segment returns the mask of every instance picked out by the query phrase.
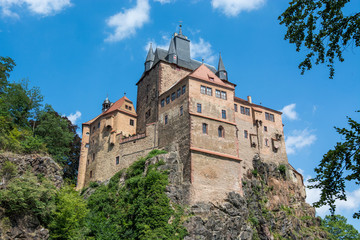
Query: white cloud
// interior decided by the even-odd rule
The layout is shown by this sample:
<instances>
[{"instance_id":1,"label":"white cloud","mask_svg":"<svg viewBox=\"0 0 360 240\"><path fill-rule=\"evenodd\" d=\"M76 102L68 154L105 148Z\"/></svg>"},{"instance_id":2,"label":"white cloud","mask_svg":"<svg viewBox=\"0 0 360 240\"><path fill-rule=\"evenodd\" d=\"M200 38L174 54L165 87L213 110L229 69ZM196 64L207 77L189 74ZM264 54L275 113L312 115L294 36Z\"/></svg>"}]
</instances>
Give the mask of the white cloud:
<instances>
[{"instance_id":1,"label":"white cloud","mask_svg":"<svg viewBox=\"0 0 360 240\"><path fill-rule=\"evenodd\" d=\"M149 21L150 6L148 0L137 0L137 3L135 7L116 14L108 18L106 22L109 27L114 28L114 32L107 37L104 41L113 42L120 41L131 36L135 34L137 29L141 28L143 25Z\"/></svg>"},{"instance_id":2,"label":"white cloud","mask_svg":"<svg viewBox=\"0 0 360 240\"><path fill-rule=\"evenodd\" d=\"M172 2L172 0L153 0L156 2L161 2L159 3L164 4Z\"/></svg>"},{"instance_id":3,"label":"white cloud","mask_svg":"<svg viewBox=\"0 0 360 240\"><path fill-rule=\"evenodd\" d=\"M248 11L255 10L261 7L265 4L266 0L212 0L211 3L213 8L215 9L219 9L226 15L232 17L237 15L241 12L244 11Z\"/></svg>"},{"instance_id":4,"label":"white cloud","mask_svg":"<svg viewBox=\"0 0 360 240\"><path fill-rule=\"evenodd\" d=\"M288 105L284 107L284 108L280 110L283 114L283 116L284 116L289 119L292 120L296 120L298 119L298 115L296 111L295 110L296 104L294 103L289 105Z\"/></svg>"},{"instance_id":5,"label":"white cloud","mask_svg":"<svg viewBox=\"0 0 360 240\"><path fill-rule=\"evenodd\" d=\"M357 199L360 199L360 188L353 191L346 191L347 200L346 201L342 200L335 200L336 210L338 213L339 211L341 215L345 215L345 212L351 213L358 210L360 207L360 201ZM306 202L312 205L312 204L320 199L321 191L320 189L312 189L306 188L306 196L307 194ZM319 216L324 217L330 213L328 204L319 208L316 208L316 211ZM303 185L307 186L312 185L307 181L312 177L308 175Z\"/></svg>"},{"instance_id":6,"label":"white cloud","mask_svg":"<svg viewBox=\"0 0 360 240\"><path fill-rule=\"evenodd\" d=\"M76 112L75 114L71 114L68 116L67 117L72 123L73 124L75 125L77 120L82 116L80 115L82 115L80 111L76 111Z\"/></svg>"},{"instance_id":7,"label":"white cloud","mask_svg":"<svg viewBox=\"0 0 360 240\"><path fill-rule=\"evenodd\" d=\"M154 40L149 40L144 47L144 49L147 53L148 52L150 45L151 42L154 51L157 49L155 48L159 48L163 49L168 50L170 43L170 37L169 39L168 35L163 35L162 37L161 44L159 44Z\"/></svg>"},{"instance_id":8,"label":"white cloud","mask_svg":"<svg viewBox=\"0 0 360 240\"><path fill-rule=\"evenodd\" d=\"M216 63L215 62L216 57L214 54L212 50L212 47L210 43L205 41L201 38L199 38L199 41L195 42L191 42L190 51L191 49L191 57L193 58L197 58L204 59L204 62L212 64Z\"/></svg>"},{"instance_id":9,"label":"white cloud","mask_svg":"<svg viewBox=\"0 0 360 240\"><path fill-rule=\"evenodd\" d=\"M63 9L72 5L70 0L0 0L0 6L2 10L2 15L8 17L14 17L18 18L20 16L19 15L11 10L15 7L20 8L25 7L33 13L46 16L54 14L63 10Z\"/></svg>"},{"instance_id":10,"label":"white cloud","mask_svg":"<svg viewBox=\"0 0 360 240\"><path fill-rule=\"evenodd\" d=\"M303 129L305 130L297 130L293 131L290 135L285 138L286 146L286 150L288 154L294 154L296 151L301 149L312 144L317 140L316 135L312 134L311 133L308 129Z\"/></svg>"}]
</instances>

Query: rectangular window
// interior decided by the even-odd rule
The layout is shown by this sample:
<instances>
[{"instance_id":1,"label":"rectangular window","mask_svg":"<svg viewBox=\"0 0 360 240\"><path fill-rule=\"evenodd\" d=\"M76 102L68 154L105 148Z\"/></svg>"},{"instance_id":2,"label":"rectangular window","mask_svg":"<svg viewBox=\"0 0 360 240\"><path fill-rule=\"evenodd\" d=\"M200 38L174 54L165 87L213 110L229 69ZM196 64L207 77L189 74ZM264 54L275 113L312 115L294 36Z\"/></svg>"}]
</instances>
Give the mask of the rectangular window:
<instances>
[{"instance_id":1,"label":"rectangular window","mask_svg":"<svg viewBox=\"0 0 360 240\"><path fill-rule=\"evenodd\" d=\"M170 102L170 96L167 96L166 99L166 104L169 104Z\"/></svg>"},{"instance_id":2,"label":"rectangular window","mask_svg":"<svg viewBox=\"0 0 360 240\"><path fill-rule=\"evenodd\" d=\"M98 122L98 124L97 128L100 128L100 122Z\"/></svg>"},{"instance_id":3,"label":"rectangular window","mask_svg":"<svg viewBox=\"0 0 360 240\"><path fill-rule=\"evenodd\" d=\"M176 98L176 93L174 91L171 95L171 99L173 102Z\"/></svg>"},{"instance_id":4,"label":"rectangular window","mask_svg":"<svg viewBox=\"0 0 360 240\"><path fill-rule=\"evenodd\" d=\"M93 176L92 171L90 171L90 178L94 177Z\"/></svg>"},{"instance_id":5,"label":"rectangular window","mask_svg":"<svg viewBox=\"0 0 360 240\"><path fill-rule=\"evenodd\" d=\"M165 115L165 120L164 118L165 126L168 122L168 115Z\"/></svg>"},{"instance_id":6,"label":"rectangular window","mask_svg":"<svg viewBox=\"0 0 360 240\"><path fill-rule=\"evenodd\" d=\"M248 131L246 130L244 130L244 138L248 138Z\"/></svg>"},{"instance_id":7,"label":"rectangular window","mask_svg":"<svg viewBox=\"0 0 360 240\"><path fill-rule=\"evenodd\" d=\"M226 92L222 91L221 92L221 98L225 100L227 99L227 95Z\"/></svg>"},{"instance_id":8,"label":"rectangular window","mask_svg":"<svg viewBox=\"0 0 360 240\"><path fill-rule=\"evenodd\" d=\"M201 104L198 103L197 106L197 112L200 113L202 112L202 108Z\"/></svg>"},{"instance_id":9,"label":"rectangular window","mask_svg":"<svg viewBox=\"0 0 360 240\"><path fill-rule=\"evenodd\" d=\"M216 94L215 94L217 98L220 98L221 96L221 91L220 90L216 90Z\"/></svg>"},{"instance_id":10,"label":"rectangular window","mask_svg":"<svg viewBox=\"0 0 360 240\"><path fill-rule=\"evenodd\" d=\"M92 161L95 161L95 153L93 153L92 156Z\"/></svg>"},{"instance_id":11,"label":"rectangular window","mask_svg":"<svg viewBox=\"0 0 360 240\"><path fill-rule=\"evenodd\" d=\"M164 107L165 103L165 100L163 98L161 101L161 107Z\"/></svg>"},{"instance_id":12,"label":"rectangular window","mask_svg":"<svg viewBox=\"0 0 360 240\"><path fill-rule=\"evenodd\" d=\"M264 126L264 131L267 132L268 131L267 126Z\"/></svg>"},{"instance_id":13,"label":"rectangular window","mask_svg":"<svg viewBox=\"0 0 360 240\"><path fill-rule=\"evenodd\" d=\"M119 163L119 156L117 156L116 159L116 165L120 164Z\"/></svg>"},{"instance_id":14,"label":"rectangular window","mask_svg":"<svg viewBox=\"0 0 360 240\"><path fill-rule=\"evenodd\" d=\"M275 115L265 112L265 119L273 122L275 121L274 116Z\"/></svg>"},{"instance_id":15,"label":"rectangular window","mask_svg":"<svg viewBox=\"0 0 360 240\"><path fill-rule=\"evenodd\" d=\"M88 148L89 148L89 143L85 144L85 147Z\"/></svg>"},{"instance_id":16,"label":"rectangular window","mask_svg":"<svg viewBox=\"0 0 360 240\"><path fill-rule=\"evenodd\" d=\"M128 105L125 105L125 108L128 109Z\"/></svg>"},{"instance_id":17,"label":"rectangular window","mask_svg":"<svg viewBox=\"0 0 360 240\"><path fill-rule=\"evenodd\" d=\"M132 108L133 107L129 106L129 110L132 110Z\"/></svg>"},{"instance_id":18,"label":"rectangular window","mask_svg":"<svg viewBox=\"0 0 360 240\"><path fill-rule=\"evenodd\" d=\"M203 134L208 134L208 126L205 122L204 124L203 122L202 127Z\"/></svg>"},{"instance_id":19,"label":"rectangular window","mask_svg":"<svg viewBox=\"0 0 360 240\"><path fill-rule=\"evenodd\" d=\"M226 119L226 110L222 110L222 118L225 119Z\"/></svg>"},{"instance_id":20,"label":"rectangular window","mask_svg":"<svg viewBox=\"0 0 360 240\"><path fill-rule=\"evenodd\" d=\"M240 107L241 114L247 115L250 116L250 108L245 107L241 106Z\"/></svg>"},{"instance_id":21,"label":"rectangular window","mask_svg":"<svg viewBox=\"0 0 360 240\"><path fill-rule=\"evenodd\" d=\"M266 137L265 140L265 146L269 146L269 141Z\"/></svg>"},{"instance_id":22,"label":"rectangular window","mask_svg":"<svg viewBox=\"0 0 360 240\"><path fill-rule=\"evenodd\" d=\"M151 115L151 109L149 109L145 114L145 118L148 119Z\"/></svg>"},{"instance_id":23,"label":"rectangular window","mask_svg":"<svg viewBox=\"0 0 360 240\"><path fill-rule=\"evenodd\" d=\"M212 88L207 87L206 92L207 95L212 96Z\"/></svg>"},{"instance_id":24,"label":"rectangular window","mask_svg":"<svg viewBox=\"0 0 360 240\"><path fill-rule=\"evenodd\" d=\"M130 119L130 125L133 126L134 126L134 120L132 119Z\"/></svg>"},{"instance_id":25,"label":"rectangular window","mask_svg":"<svg viewBox=\"0 0 360 240\"><path fill-rule=\"evenodd\" d=\"M179 98L181 95L181 91L180 87L177 91L177 97Z\"/></svg>"},{"instance_id":26,"label":"rectangular window","mask_svg":"<svg viewBox=\"0 0 360 240\"><path fill-rule=\"evenodd\" d=\"M186 90L186 85L182 86L182 94L185 94Z\"/></svg>"},{"instance_id":27,"label":"rectangular window","mask_svg":"<svg viewBox=\"0 0 360 240\"><path fill-rule=\"evenodd\" d=\"M207 93L206 92L206 87L201 85L200 92L203 94Z\"/></svg>"},{"instance_id":28,"label":"rectangular window","mask_svg":"<svg viewBox=\"0 0 360 240\"><path fill-rule=\"evenodd\" d=\"M184 115L183 114L183 106L181 106L180 109L180 116Z\"/></svg>"}]
</instances>

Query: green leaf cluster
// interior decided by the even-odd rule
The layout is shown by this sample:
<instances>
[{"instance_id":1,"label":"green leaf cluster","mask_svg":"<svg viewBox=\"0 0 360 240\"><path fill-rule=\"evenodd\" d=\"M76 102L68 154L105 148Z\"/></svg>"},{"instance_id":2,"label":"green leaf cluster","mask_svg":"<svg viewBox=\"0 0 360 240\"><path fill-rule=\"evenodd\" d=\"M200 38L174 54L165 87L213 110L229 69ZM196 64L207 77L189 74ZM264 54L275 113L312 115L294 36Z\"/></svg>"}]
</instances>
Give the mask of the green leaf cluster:
<instances>
[{"instance_id":1,"label":"green leaf cluster","mask_svg":"<svg viewBox=\"0 0 360 240\"><path fill-rule=\"evenodd\" d=\"M335 128L337 132L341 135L344 140L343 142L338 142L334 148L326 153L316 169L315 167L316 177L308 181L315 184L307 187L312 188L317 188L321 189L320 200L314 203L315 208L320 206L329 205L332 216L336 210L335 199L346 200L346 182L354 181L358 186L360 183L360 123L348 117L348 123L351 129L341 128ZM360 211L353 215L354 218L360 218Z\"/></svg>"},{"instance_id":2,"label":"green leaf cluster","mask_svg":"<svg viewBox=\"0 0 360 240\"><path fill-rule=\"evenodd\" d=\"M336 59L342 62L344 61L343 54L343 50L352 43L356 47L360 47L360 12L355 12L354 14L346 16L343 11L344 7L351 1L349 0L292 0L289 7L279 16L280 24L287 26L287 31L285 35L285 40L289 40L289 42L295 44L298 52L303 46L309 51L305 58L299 65L302 75L306 70L310 70L312 67L313 58L315 58L315 65L326 62L330 72L330 78L334 77L334 62Z\"/></svg>"},{"instance_id":3,"label":"green leaf cluster","mask_svg":"<svg viewBox=\"0 0 360 240\"><path fill-rule=\"evenodd\" d=\"M322 224L325 228L331 235L331 239L338 240L356 240L360 239L360 235L358 231L350 224L347 223L347 219L344 217L340 215L334 215L332 216L326 216L323 220Z\"/></svg>"},{"instance_id":4,"label":"green leaf cluster","mask_svg":"<svg viewBox=\"0 0 360 240\"><path fill-rule=\"evenodd\" d=\"M186 234L186 230L181 224L183 212L181 207L171 204L165 192L168 181L168 176L166 172L156 170L162 163L153 164L148 166L146 172L144 172L146 159L159 153L157 149L146 157L139 160L129 167L127 171L122 171L118 173L112 178L107 186L103 185L97 188L88 200L88 208L91 209L88 222L90 231L89 235L97 239L182 239ZM119 184L121 178L124 184Z\"/></svg>"}]
</instances>

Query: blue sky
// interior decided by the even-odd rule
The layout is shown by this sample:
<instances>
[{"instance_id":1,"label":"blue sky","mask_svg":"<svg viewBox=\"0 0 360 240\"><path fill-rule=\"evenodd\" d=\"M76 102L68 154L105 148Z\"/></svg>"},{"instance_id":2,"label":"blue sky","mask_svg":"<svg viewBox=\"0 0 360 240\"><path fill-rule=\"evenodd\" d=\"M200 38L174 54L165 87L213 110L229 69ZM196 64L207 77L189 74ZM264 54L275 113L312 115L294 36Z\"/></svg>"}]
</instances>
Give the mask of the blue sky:
<instances>
[{"instance_id":1,"label":"blue sky","mask_svg":"<svg viewBox=\"0 0 360 240\"><path fill-rule=\"evenodd\" d=\"M316 66L302 76L297 66L304 57L307 51L297 53L294 46L283 40L286 29L279 25L277 18L288 6L288 0L271 1L267 0L139 0L107 1L93 0L0 0L0 56L10 56L16 61L17 66L9 79L16 81L28 77L32 86L39 86L45 98L45 102L50 104L59 112L68 116L77 124L90 120L101 112L101 105L107 94L112 102L120 98L125 94L136 103L136 84L143 71L147 48L151 41L154 45L167 48L172 34L179 30L179 21L183 22L183 32L191 41L192 54L194 58L217 66L218 56L220 51L230 80L237 84L236 95L243 98L251 94L253 102L284 112L283 118L289 161L293 166L304 174L305 179L314 175L313 170L322 157L336 142L341 140L332 126L346 127L346 115L360 121L359 113L354 112L360 108L360 51L351 45L344 51L345 63L335 63L336 72L334 79L330 80L326 66ZM359 229L360 221L351 219L351 213L360 207L360 187L349 183L348 203L340 202L337 211L348 218L350 222ZM351 14L360 10L360 1L351 1L346 11ZM312 203L319 193L315 189L308 192L308 201ZM323 217L326 209L318 209L318 214Z\"/></svg>"}]
</instances>

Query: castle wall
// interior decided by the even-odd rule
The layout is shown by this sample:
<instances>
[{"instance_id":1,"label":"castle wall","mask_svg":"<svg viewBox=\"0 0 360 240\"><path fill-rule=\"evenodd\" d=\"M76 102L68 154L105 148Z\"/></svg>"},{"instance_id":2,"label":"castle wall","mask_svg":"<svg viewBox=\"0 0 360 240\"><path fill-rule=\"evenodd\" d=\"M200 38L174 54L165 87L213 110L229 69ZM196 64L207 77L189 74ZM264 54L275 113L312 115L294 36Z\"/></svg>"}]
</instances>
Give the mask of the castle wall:
<instances>
[{"instance_id":1,"label":"castle wall","mask_svg":"<svg viewBox=\"0 0 360 240\"><path fill-rule=\"evenodd\" d=\"M197 152L192 152L191 155L192 182L191 195L191 204L202 201L207 202L215 202L222 201L226 198L226 194L233 191L240 193L242 192L241 183L241 162L236 160L230 160L230 159Z\"/></svg>"},{"instance_id":2,"label":"castle wall","mask_svg":"<svg viewBox=\"0 0 360 240\"><path fill-rule=\"evenodd\" d=\"M86 125L83 125L82 128L82 135L81 148L80 155L78 172L77 183L77 188L78 190L83 188L85 182L85 178L87 162L88 153L89 145L90 130L90 126Z\"/></svg>"},{"instance_id":3,"label":"castle wall","mask_svg":"<svg viewBox=\"0 0 360 240\"><path fill-rule=\"evenodd\" d=\"M174 64L164 63L166 62L160 62L159 67L159 72L160 70L159 77L159 95L161 95L165 92L169 90L170 86L171 87L180 80L189 74L191 71L187 69L182 68Z\"/></svg>"}]
</instances>

